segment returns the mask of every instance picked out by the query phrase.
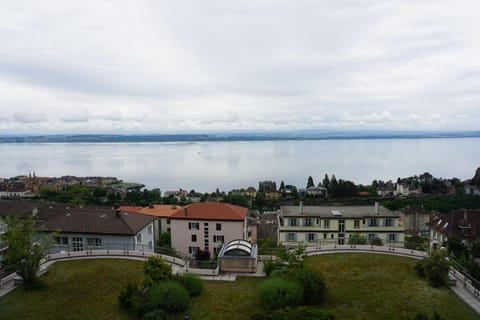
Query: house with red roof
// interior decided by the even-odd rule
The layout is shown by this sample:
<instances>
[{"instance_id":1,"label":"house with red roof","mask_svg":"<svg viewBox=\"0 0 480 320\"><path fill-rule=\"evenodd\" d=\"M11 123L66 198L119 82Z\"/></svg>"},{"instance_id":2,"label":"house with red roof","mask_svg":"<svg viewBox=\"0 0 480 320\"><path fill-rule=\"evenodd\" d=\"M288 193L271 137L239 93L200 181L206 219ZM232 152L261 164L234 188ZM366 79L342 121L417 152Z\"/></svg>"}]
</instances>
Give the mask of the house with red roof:
<instances>
[{"instance_id":1,"label":"house with red roof","mask_svg":"<svg viewBox=\"0 0 480 320\"><path fill-rule=\"evenodd\" d=\"M195 203L176 210L178 211L170 216L172 247L182 253L193 255L200 250L209 251L212 255L220 250L222 244L237 239L243 239L247 240L248 234L248 208L238 206L226 203Z\"/></svg>"}]
</instances>

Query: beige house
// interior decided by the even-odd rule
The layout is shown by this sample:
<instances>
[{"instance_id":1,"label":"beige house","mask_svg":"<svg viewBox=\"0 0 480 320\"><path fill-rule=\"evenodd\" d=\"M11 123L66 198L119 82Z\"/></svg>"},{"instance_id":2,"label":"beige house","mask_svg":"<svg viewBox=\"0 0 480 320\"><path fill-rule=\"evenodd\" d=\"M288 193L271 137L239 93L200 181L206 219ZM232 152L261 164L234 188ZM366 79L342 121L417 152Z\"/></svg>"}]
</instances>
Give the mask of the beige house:
<instances>
[{"instance_id":1,"label":"beige house","mask_svg":"<svg viewBox=\"0 0 480 320\"><path fill-rule=\"evenodd\" d=\"M403 243L404 239L404 226L399 214L395 211L391 211L377 204L374 206L303 206L302 201L299 206L284 206L279 210L278 217L278 242L287 246L302 243L308 246L315 246L321 244L325 244L346 245L352 236L357 235L364 237L368 241L379 238L383 244L394 243Z\"/></svg>"},{"instance_id":2,"label":"beige house","mask_svg":"<svg viewBox=\"0 0 480 320\"><path fill-rule=\"evenodd\" d=\"M247 239L247 228L248 208L233 205L225 203L194 203L180 209L175 213L170 216L171 233L172 247L179 252L186 254L195 255L196 251L203 250L209 251L211 255L218 253L223 244L238 239Z\"/></svg>"}]
</instances>

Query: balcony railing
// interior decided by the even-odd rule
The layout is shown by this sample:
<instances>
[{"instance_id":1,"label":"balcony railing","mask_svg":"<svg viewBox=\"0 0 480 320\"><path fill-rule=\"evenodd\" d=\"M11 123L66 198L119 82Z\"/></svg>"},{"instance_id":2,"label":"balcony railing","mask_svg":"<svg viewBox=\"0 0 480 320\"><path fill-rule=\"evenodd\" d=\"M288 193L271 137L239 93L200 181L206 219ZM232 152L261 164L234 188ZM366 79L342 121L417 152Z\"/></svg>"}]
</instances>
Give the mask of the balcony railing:
<instances>
[{"instance_id":1,"label":"balcony railing","mask_svg":"<svg viewBox=\"0 0 480 320\"><path fill-rule=\"evenodd\" d=\"M3 234L7 232L8 230L8 225L6 224L0 224L0 234Z\"/></svg>"}]
</instances>

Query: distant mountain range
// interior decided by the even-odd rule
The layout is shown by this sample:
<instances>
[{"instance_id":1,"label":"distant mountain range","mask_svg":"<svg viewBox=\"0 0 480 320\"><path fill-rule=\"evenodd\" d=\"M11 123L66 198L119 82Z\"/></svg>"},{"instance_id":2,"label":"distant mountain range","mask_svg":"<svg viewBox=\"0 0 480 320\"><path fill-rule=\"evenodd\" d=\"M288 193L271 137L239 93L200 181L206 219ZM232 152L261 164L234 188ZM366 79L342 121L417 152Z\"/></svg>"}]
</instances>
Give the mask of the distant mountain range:
<instances>
[{"instance_id":1,"label":"distant mountain range","mask_svg":"<svg viewBox=\"0 0 480 320\"><path fill-rule=\"evenodd\" d=\"M206 141L258 141L281 140L316 140L339 139L406 139L429 138L453 138L480 137L480 131L381 131L330 131L304 130L303 131L281 132L255 132L233 133L221 133L217 132L213 133L187 134L157 134L135 135L93 134L49 135L6 135L0 136L0 143L101 143L124 142L165 142Z\"/></svg>"}]
</instances>

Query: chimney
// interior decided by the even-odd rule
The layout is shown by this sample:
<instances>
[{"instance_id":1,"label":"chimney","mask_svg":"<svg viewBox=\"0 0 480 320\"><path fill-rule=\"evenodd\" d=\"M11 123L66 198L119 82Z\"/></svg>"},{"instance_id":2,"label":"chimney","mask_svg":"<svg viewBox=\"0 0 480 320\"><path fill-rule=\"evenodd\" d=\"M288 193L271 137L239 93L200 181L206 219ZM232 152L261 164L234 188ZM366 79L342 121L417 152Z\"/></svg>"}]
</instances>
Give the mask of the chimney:
<instances>
[{"instance_id":1,"label":"chimney","mask_svg":"<svg viewBox=\"0 0 480 320\"><path fill-rule=\"evenodd\" d=\"M187 208L184 208L184 215L187 216L188 215Z\"/></svg>"},{"instance_id":2,"label":"chimney","mask_svg":"<svg viewBox=\"0 0 480 320\"><path fill-rule=\"evenodd\" d=\"M172 204L172 209L176 209L176 207L177 209L176 204Z\"/></svg>"},{"instance_id":3,"label":"chimney","mask_svg":"<svg viewBox=\"0 0 480 320\"><path fill-rule=\"evenodd\" d=\"M299 214L303 215L304 211L303 208L304 210L303 206L303 202L302 199L299 203Z\"/></svg>"},{"instance_id":4,"label":"chimney","mask_svg":"<svg viewBox=\"0 0 480 320\"><path fill-rule=\"evenodd\" d=\"M375 204L375 214L378 215L379 213L379 202L376 201Z\"/></svg>"},{"instance_id":5,"label":"chimney","mask_svg":"<svg viewBox=\"0 0 480 320\"><path fill-rule=\"evenodd\" d=\"M119 218L120 216L120 209L118 208L115 209L116 217Z\"/></svg>"}]
</instances>

